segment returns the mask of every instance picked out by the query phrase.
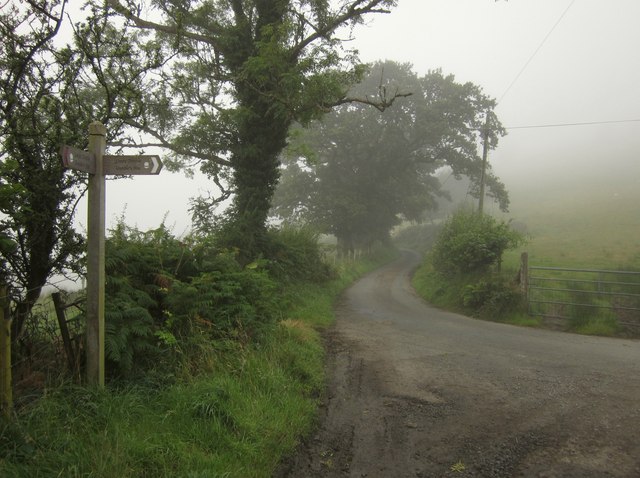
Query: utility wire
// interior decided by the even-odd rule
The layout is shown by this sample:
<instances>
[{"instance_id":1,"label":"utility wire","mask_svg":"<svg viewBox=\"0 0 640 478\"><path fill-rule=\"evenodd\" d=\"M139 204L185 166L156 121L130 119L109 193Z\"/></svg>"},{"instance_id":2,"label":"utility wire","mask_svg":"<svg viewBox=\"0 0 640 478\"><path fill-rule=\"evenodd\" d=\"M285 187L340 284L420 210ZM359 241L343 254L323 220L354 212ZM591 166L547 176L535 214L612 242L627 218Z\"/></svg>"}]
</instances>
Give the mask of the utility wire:
<instances>
[{"instance_id":1,"label":"utility wire","mask_svg":"<svg viewBox=\"0 0 640 478\"><path fill-rule=\"evenodd\" d=\"M572 0L568 6L560 16L551 29L543 39L536 49L507 88L498 101L499 104L514 85L543 46L547 40L562 20L568 11L572 6L575 2L575 0Z\"/></svg>"},{"instance_id":2,"label":"utility wire","mask_svg":"<svg viewBox=\"0 0 640 478\"><path fill-rule=\"evenodd\" d=\"M614 124L627 123L640 122L640 119L629 119L625 120L620 120L598 121L586 122L564 123L550 124L528 125L505 127L506 130L521 129L548 128L558 127L579 126L591 125Z\"/></svg>"}]
</instances>

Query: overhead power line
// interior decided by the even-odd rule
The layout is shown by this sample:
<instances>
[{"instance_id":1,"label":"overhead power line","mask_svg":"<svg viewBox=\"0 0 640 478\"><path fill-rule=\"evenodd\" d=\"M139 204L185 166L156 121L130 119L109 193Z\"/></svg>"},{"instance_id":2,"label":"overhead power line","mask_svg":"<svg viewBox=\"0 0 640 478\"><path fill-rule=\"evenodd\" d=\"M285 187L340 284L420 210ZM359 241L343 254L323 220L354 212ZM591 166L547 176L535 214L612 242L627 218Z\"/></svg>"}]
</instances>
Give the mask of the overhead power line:
<instances>
[{"instance_id":1,"label":"overhead power line","mask_svg":"<svg viewBox=\"0 0 640 478\"><path fill-rule=\"evenodd\" d=\"M576 2L573 0L571 2L563 12L550 30L546 35L533 53L529 58L521 69L506 89L498 101L499 104L502 100L514 85L526 69L533 59L541 49L547 40L562 20L568 11L572 6Z\"/></svg>"},{"instance_id":2,"label":"overhead power line","mask_svg":"<svg viewBox=\"0 0 640 478\"><path fill-rule=\"evenodd\" d=\"M640 122L640 119L627 119L625 120L620 120L598 121L586 122L564 123L549 124L529 125L515 126L505 127L506 130L519 129L549 128L558 127L581 126L592 125L614 124L627 123Z\"/></svg>"}]
</instances>

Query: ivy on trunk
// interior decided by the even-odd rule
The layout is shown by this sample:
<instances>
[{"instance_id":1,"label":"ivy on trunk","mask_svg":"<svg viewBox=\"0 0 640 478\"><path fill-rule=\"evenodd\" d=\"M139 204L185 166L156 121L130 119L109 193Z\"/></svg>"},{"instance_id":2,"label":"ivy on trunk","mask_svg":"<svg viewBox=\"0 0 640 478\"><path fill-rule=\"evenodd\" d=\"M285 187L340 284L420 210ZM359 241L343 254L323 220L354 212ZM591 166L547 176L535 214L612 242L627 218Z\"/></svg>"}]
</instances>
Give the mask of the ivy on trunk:
<instances>
[{"instance_id":1,"label":"ivy on trunk","mask_svg":"<svg viewBox=\"0 0 640 478\"><path fill-rule=\"evenodd\" d=\"M226 237L247 259L263 253L265 226L272 199L279 177L279 155L286 145L290 126L295 122L305 124L331 110L333 106L351 101L361 101L383 109L392 104L396 96L380 92L376 97L350 98L346 95L350 85L360 78L363 71L355 52L345 49L339 35L349 35L349 29L371 14L386 13L396 2L392 0L353 0L336 3L323 0L301 0L155 1L151 9L142 1L107 0L108 6L128 21L124 28L154 32L147 44L160 43L175 56L171 66L159 72L159 80L147 86L145 120L129 124L151 139L126 145L139 147L160 146L172 151L174 167L199 167L222 192L211 201L198 200L193 213L205 227L212 223L214 206L223 199L233 196Z\"/></svg>"}]
</instances>

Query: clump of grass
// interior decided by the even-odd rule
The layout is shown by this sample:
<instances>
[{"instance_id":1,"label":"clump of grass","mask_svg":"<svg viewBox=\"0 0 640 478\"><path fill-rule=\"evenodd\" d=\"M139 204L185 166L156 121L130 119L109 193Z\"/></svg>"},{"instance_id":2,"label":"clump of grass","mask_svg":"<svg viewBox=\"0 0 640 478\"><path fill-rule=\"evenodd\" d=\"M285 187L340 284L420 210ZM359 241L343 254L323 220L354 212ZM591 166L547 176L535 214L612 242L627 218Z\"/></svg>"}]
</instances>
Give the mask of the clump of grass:
<instances>
[{"instance_id":1,"label":"clump of grass","mask_svg":"<svg viewBox=\"0 0 640 478\"><path fill-rule=\"evenodd\" d=\"M542 326L542 321L540 317L533 317L529 315L525 312L516 312L509 315L503 322L519 326L536 328Z\"/></svg>"},{"instance_id":2,"label":"clump of grass","mask_svg":"<svg viewBox=\"0 0 640 478\"><path fill-rule=\"evenodd\" d=\"M615 318L609 317L596 317L588 320L573 328L573 330L578 333L586 335L609 336L614 336L618 334L619 327Z\"/></svg>"}]
</instances>

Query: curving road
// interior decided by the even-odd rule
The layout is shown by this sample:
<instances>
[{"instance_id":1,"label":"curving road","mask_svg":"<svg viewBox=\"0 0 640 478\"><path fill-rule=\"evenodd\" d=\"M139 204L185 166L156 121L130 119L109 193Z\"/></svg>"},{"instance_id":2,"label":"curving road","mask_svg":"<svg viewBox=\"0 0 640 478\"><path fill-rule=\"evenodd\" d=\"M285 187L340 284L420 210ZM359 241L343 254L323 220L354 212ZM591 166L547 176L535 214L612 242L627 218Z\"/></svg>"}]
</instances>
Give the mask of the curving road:
<instances>
[{"instance_id":1,"label":"curving road","mask_svg":"<svg viewBox=\"0 0 640 478\"><path fill-rule=\"evenodd\" d=\"M282 469L278 476L299 477L559 477L640 477L640 341L591 337L517 327L471 319L430 307L414 294L408 276L420 259L407 251L399 260L363 278L345 293L337 308L338 321L329 334L328 395L317 432Z\"/></svg>"}]
</instances>

